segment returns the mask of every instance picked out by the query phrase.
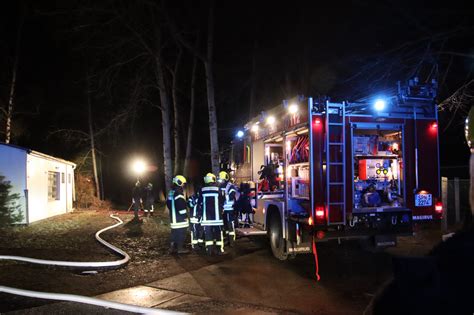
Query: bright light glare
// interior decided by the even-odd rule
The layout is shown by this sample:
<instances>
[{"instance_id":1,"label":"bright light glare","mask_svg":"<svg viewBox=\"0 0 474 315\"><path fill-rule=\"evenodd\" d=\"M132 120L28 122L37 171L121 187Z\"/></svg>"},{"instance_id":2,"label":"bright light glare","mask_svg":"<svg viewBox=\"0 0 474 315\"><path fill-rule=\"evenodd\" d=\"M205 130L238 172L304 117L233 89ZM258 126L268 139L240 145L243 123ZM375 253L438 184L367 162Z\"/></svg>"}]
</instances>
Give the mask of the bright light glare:
<instances>
[{"instance_id":1,"label":"bright light glare","mask_svg":"<svg viewBox=\"0 0 474 315\"><path fill-rule=\"evenodd\" d=\"M259 128L260 127L256 124L254 124L251 129L253 133L254 132L258 132Z\"/></svg>"},{"instance_id":2,"label":"bright light glare","mask_svg":"<svg viewBox=\"0 0 474 315\"><path fill-rule=\"evenodd\" d=\"M266 121L268 125L273 125L275 122L275 117L273 116L269 116Z\"/></svg>"},{"instance_id":3,"label":"bright light glare","mask_svg":"<svg viewBox=\"0 0 474 315\"><path fill-rule=\"evenodd\" d=\"M380 99L379 99L375 101L374 105L374 109L378 111L381 111L385 109L386 104L384 100Z\"/></svg>"},{"instance_id":4,"label":"bright light glare","mask_svg":"<svg viewBox=\"0 0 474 315\"><path fill-rule=\"evenodd\" d=\"M294 103L292 104L288 107L288 110L291 115L292 114L296 114L298 111L298 105Z\"/></svg>"},{"instance_id":5,"label":"bright light glare","mask_svg":"<svg viewBox=\"0 0 474 315\"><path fill-rule=\"evenodd\" d=\"M133 172L137 175L141 175L145 172L147 167L145 161L140 159L139 159L132 161L132 168Z\"/></svg>"},{"instance_id":6,"label":"bright light glare","mask_svg":"<svg viewBox=\"0 0 474 315\"><path fill-rule=\"evenodd\" d=\"M241 130L239 130L236 135L238 138L242 138L244 136L244 132Z\"/></svg>"}]
</instances>

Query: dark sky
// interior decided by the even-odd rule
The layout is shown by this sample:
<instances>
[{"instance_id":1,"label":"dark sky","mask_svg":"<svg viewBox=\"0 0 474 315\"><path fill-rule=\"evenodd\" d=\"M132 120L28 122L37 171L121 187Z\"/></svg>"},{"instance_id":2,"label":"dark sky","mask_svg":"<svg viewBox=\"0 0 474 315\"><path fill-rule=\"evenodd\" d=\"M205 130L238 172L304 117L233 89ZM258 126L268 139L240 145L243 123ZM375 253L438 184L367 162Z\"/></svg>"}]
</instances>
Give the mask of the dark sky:
<instances>
[{"instance_id":1,"label":"dark sky","mask_svg":"<svg viewBox=\"0 0 474 315\"><path fill-rule=\"evenodd\" d=\"M360 1L309 1L287 2L263 1L217 1L215 27L215 76L220 140L227 143L248 118L297 94L313 96L328 95L337 100L353 100L393 86L397 80L405 80L414 74L441 79L438 103L472 78L473 58L457 57L439 52L457 52L471 55L474 51L474 12L462 2L450 1L437 5L422 1ZM24 113L16 116L15 125L18 133L13 142L20 145L73 160L88 147L84 144L67 142L59 137L49 136L52 131L63 128L86 130L86 65L92 74L91 93L96 129L108 124L112 116L128 105L133 91L133 77L140 66L138 61L114 73L113 86L108 86L112 92L107 92L102 79L111 62L135 53L134 45L112 45L110 39L126 38L124 26L114 22L107 23L108 15L83 9L94 7L107 8L127 1L12 1L0 3L0 101L3 107L7 99L19 19L25 18L21 34L16 102L17 110ZM131 180L124 173L124 161L134 152L145 154L157 164L161 163L161 118L158 109L141 104L116 133L118 137L106 135L99 139L105 175L114 179L115 187L109 180L112 197L126 191ZM452 111L440 114L440 125L442 166L467 166L468 151L463 142L462 125L462 112L457 112L449 128L443 131L453 116ZM172 18L191 41L199 28L205 38L208 1L167 1ZM206 172L209 144L203 66L199 65L197 135L194 156L201 164L200 172ZM186 127L192 56L186 51L180 76L183 123ZM253 57L256 65L256 102L254 108L249 108ZM171 37L167 36L165 43L166 58L172 66L176 54ZM450 174L465 174L466 168L450 169Z\"/></svg>"}]
</instances>

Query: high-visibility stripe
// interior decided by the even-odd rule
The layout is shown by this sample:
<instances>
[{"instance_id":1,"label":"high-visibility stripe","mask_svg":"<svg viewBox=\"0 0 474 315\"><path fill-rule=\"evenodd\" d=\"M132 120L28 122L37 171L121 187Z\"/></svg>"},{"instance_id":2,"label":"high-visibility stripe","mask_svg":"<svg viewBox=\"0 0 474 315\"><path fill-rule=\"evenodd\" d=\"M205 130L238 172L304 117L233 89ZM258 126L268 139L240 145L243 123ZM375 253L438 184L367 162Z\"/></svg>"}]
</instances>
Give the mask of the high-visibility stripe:
<instances>
[{"instance_id":1,"label":"high-visibility stripe","mask_svg":"<svg viewBox=\"0 0 474 315\"><path fill-rule=\"evenodd\" d=\"M206 209L207 205L207 197L205 196L203 196L203 221L206 221L207 219L207 213Z\"/></svg>"},{"instance_id":2,"label":"high-visibility stripe","mask_svg":"<svg viewBox=\"0 0 474 315\"><path fill-rule=\"evenodd\" d=\"M205 243L205 247L206 246L214 245L214 241L206 241Z\"/></svg>"},{"instance_id":3,"label":"high-visibility stripe","mask_svg":"<svg viewBox=\"0 0 474 315\"><path fill-rule=\"evenodd\" d=\"M185 228L189 227L189 223L185 222L181 223L170 224L171 229L178 229Z\"/></svg>"},{"instance_id":4,"label":"high-visibility stripe","mask_svg":"<svg viewBox=\"0 0 474 315\"><path fill-rule=\"evenodd\" d=\"M192 240L191 243L192 244L194 245L198 244L198 240Z\"/></svg>"},{"instance_id":5,"label":"high-visibility stripe","mask_svg":"<svg viewBox=\"0 0 474 315\"><path fill-rule=\"evenodd\" d=\"M223 235L222 231L221 230L220 237L221 235L221 240L220 242L216 242L216 244L219 243L221 244L219 244L221 247L220 246L221 252L224 252L224 248Z\"/></svg>"},{"instance_id":6,"label":"high-visibility stripe","mask_svg":"<svg viewBox=\"0 0 474 315\"><path fill-rule=\"evenodd\" d=\"M172 220L171 224L177 223L176 222L176 212L174 200L174 192L172 189L169 194L169 200L171 201L172 209L171 208L172 214Z\"/></svg>"},{"instance_id":7,"label":"high-visibility stripe","mask_svg":"<svg viewBox=\"0 0 474 315\"><path fill-rule=\"evenodd\" d=\"M179 210L180 215L181 214L185 214L186 213L186 209L181 209L183 210Z\"/></svg>"},{"instance_id":8,"label":"high-visibility stripe","mask_svg":"<svg viewBox=\"0 0 474 315\"><path fill-rule=\"evenodd\" d=\"M197 224L199 223L199 219L197 218L191 217L190 219L190 223Z\"/></svg>"},{"instance_id":9,"label":"high-visibility stripe","mask_svg":"<svg viewBox=\"0 0 474 315\"><path fill-rule=\"evenodd\" d=\"M203 226L216 226L223 225L223 221L221 220L214 220L210 221L202 221L201 224Z\"/></svg>"},{"instance_id":10,"label":"high-visibility stripe","mask_svg":"<svg viewBox=\"0 0 474 315\"><path fill-rule=\"evenodd\" d=\"M205 241L202 239L198 239L199 244L200 243L203 243Z\"/></svg>"},{"instance_id":11,"label":"high-visibility stripe","mask_svg":"<svg viewBox=\"0 0 474 315\"><path fill-rule=\"evenodd\" d=\"M215 198L215 215L214 219L217 220L219 217L219 211L220 211L218 202L218 198Z\"/></svg>"},{"instance_id":12,"label":"high-visibility stripe","mask_svg":"<svg viewBox=\"0 0 474 315\"><path fill-rule=\"evenodd\" d=\"M174 201L175 200L181 199L186 200L184 196L185 195L176 195L178 196L174 197Z\"/></svg>"},{"instance_id":13,"label":"high-visibility stripe","mask_svg":"<svg viewBox=\"0 0 474 315\"><path fill-rule=\"evenodd\" d=\"M236 192L234 193L238 192L234 189L230 189L229 191L229 195L231 192Z\"/></svg>"},{"instance_id":14,"label":"high-visibility stripe","mask_svg":"<svg viewBox=\"0 0 474 315\"><path fill-rule=\"evenodd\" d=\"M232 221L232 229L233 231L228 234L233 235L233 239L235 242L236 238L235 227L235 223L236 222Z\"/></svg>"}]
</instances>

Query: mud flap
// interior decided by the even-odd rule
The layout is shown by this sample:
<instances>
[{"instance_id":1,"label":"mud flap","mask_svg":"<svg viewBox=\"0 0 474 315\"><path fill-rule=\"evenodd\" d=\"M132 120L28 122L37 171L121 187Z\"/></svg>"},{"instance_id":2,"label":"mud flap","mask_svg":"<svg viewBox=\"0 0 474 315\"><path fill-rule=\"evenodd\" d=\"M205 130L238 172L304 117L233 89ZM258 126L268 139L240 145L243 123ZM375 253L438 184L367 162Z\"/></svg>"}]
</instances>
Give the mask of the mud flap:
<instances>
[{"instance_id":1,"label":"mud flap","mask_svg":"<svg viewBox=\"0 0 474 315\"><path fill-rule=\"evenodd\" d=\"M375 247L382 248L389 247L393 247L397 245L397 239L395 235L375 235L374 239L374 243Z\"/></svg>"}]
</instances>

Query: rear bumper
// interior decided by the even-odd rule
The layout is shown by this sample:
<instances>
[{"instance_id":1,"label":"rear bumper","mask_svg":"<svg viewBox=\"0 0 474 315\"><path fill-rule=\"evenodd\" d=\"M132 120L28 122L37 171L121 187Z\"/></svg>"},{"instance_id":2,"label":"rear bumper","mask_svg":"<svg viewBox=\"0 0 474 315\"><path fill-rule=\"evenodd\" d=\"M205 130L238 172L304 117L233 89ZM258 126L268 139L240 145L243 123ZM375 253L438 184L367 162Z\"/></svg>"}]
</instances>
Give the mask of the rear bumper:
<instances>
[{"instance_id":1,"label":"rear bumper","mask_svg":"<svg viewBox=\"0 0 474 315\"><path fill-rule=\"evenodd\" d=\"M360 238L378 235L395 235L399 236L412 235L413 232L412 217L410 209L402 209L391 212L367 212L353 213L345 226L315 226L313 229L313 233L320 231L324 231L324 237L320 237L319 240L325 240L337 238Z\"/></svg>"}]
</instances>

